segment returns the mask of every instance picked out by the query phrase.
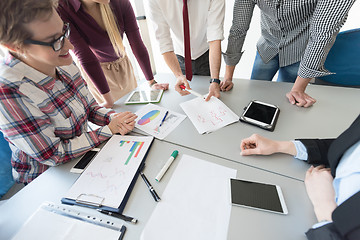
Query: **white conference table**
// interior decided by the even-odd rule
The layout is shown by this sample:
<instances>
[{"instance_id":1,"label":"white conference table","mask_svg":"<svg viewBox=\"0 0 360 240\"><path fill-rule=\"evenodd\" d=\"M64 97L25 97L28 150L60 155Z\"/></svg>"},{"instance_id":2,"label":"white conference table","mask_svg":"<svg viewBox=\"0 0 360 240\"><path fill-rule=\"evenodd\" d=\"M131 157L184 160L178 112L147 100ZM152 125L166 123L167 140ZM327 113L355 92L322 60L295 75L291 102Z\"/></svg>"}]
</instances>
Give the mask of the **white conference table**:
<instances>
[{"instance_id":1,"label":"white conference table","mask_svg":"<svg viewBox=\"0 0 360 240\"><path fill-rule=\"evenodd\" d=\"M289 211L289 215L283 215L233 206L232 208L227 240L248 239L306 240L304 232L316 222L311 203L307 196L303 182L259 169L234 162L162 141L154 140L146 161L145 173L152 184L161 197L163 192L177 165L181 156L185 154L238 170L237 178L280 185ZM0 206L0 239L10 239L18 230L26 220L44 201L49 201L60 205L60 200L76 180L79 175L68 172L75 162L73 162L50 168L6 202ZM135 225L125 222L127 229L124 239L138 240L145 225L156 205L144 182L138 178L125 209L124 214L138 218L139 222ZM178 157L159 183L153 181L156 175L174 150L180 151ZM93 215L103 216L94 209L74 207ZM114 221L122 221L114 218Z\"/></svg>"},{"instance_id":2,"label":"white conference table","mask_svg":"<svg viewBox=\"0 0 360 240\"><path fill-rule=\"evenodd\" d=\"M187 118L172 132L163 140L169 142L214 155L218 157L256 167L300 180L304 180L304 172L308 168L307 164L288 156L281 154L277 154L270 156L250 156L244 157L240 155L240 143L242 139L248 137L255 132L269 138L279 140L291 140L297 138L335 138L348 127L360 112L360 89L314 85L308 85L306 92L317 100L316 104L309 108L303 108L291 105L285 95L294 84L240 79L234 79L234 87L231 91L221 93L221 100L240 117L243 110L251 100L259 100L277 105L280 109L280 115L273 133L239 121L209 134L200 135L195 128L191 121ZM170 89L165 91L159 106L184 114L179 104L194 98L194 95L180 96L174 89L175 77L171 74L156 74L155 79L159 82L170 82ZM209 85L209 77L199 76L194 76L190 84L192 89L202 94L207 94ZM126 96L116 102L115 111L130 111L135 112L144 105L123 105Z\"/></svg>"}]
</instances>

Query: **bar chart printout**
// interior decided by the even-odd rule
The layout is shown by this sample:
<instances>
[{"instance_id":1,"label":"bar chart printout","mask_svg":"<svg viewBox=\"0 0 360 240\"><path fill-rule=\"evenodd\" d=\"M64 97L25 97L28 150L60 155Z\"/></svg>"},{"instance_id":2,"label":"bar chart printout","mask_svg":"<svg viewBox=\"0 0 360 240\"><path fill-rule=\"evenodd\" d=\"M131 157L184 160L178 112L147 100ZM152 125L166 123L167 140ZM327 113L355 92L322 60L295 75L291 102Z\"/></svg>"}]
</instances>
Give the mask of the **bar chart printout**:
<instances>
[{"instance_id":1,"label":"bar chart printout","mask_svg":"<svg viewBox=\"0 0 360 240\"><path fill-rule=\"evenodd\" d=\"M113 135L73 185L65 197L79 201L80 200L85 200L89 202L101 202L101 205L116 208L118 208L140 166L154 138L150 136L127 136ZM85 199L79 199L80 196Z\"/></svg>"},{"instance_id":2,"label":"bar chart printout","mask_svg":"<svg viewBox=\"0 0 360 240\"><path fill-rule=\"evenodd\" d=\"M127 165L133 156L135 157L133 158L137 158L144 144L144 142L134 141L127 141L121 140L120 143L120 147L123 147L125 143L126 144L132 144L132 145L129 151L129 154L124 164ZM135 152L135 156L134 154Z\"/></svg>"}]
</instances>

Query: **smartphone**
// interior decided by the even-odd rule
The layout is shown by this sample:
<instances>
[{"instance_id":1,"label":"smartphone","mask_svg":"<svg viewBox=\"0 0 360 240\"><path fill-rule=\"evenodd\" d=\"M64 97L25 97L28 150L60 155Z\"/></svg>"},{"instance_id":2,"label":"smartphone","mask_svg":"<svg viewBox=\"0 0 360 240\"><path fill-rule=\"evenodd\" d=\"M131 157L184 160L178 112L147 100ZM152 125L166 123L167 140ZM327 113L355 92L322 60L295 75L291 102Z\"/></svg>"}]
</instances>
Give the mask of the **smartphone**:
<instances>
[{"instance_id":1,"label":"smartphone","mask_svg":"<svg viewBox=\"0 0 360 240\"><path fill-rule=\"evenodd\" d=\"M283 214L288 214L288 210L280 187L277 185L268 184L256 182L247 181L238 179L230 179L231 197L231 204L235 205L255 209L276 213Z\"/></svg>"},{"instance_id":2,"label":"smartphone","mask_svg":"<svg viewBox=\"0 0 360 240\"><path fill-rule=\"evenodd\" d=\"M241 117L240 116L240 121L248 123L270 131L274 131L275 126L280 112L280 108L275 105L263 102L256 100L252 100L245 109Z\"/></svg>"},{"instance_id":3,"label":"smartphone","mask_svg":"<svg viewBox=\"0 0 360 240\"><path fill-rule=\"evenodd\" d=\"M99 148L95 148L85 153L75 165L71 168L70 172L77 173L82 173L86 167L96 155L100 150Z\"/></svg>"}]
</instances>

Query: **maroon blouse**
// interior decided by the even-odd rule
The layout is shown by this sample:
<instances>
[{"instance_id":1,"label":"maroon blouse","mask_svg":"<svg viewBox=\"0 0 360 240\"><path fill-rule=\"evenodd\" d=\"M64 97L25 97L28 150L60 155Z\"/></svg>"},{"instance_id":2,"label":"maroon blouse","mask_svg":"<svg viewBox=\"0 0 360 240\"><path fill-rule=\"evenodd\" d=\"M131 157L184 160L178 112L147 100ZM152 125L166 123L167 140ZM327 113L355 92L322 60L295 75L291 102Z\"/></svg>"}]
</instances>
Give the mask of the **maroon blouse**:
<instances>
[{"instance_id":1,"label":"maroon blouse","mask_svg":"<svg viewBox=\"0 0 360 240\"><path fill-rule=\"evenodd\" d=\"M108 84L100 65L100 62L110 62L118 59L110 40L106 31L101 28L97 23L84 9L80 0L59 0L58 12L64 22L69 22L71 27L70 41L74 46L74 52L85 71L91 79L101 94L104 94L110 91ZM135 56L147 80L152 80L153 78L148 52L141 38L133 9L129 0L111 0L110 3L118 22L121 36L125 33Z\"/></svg>"}]
</instances>

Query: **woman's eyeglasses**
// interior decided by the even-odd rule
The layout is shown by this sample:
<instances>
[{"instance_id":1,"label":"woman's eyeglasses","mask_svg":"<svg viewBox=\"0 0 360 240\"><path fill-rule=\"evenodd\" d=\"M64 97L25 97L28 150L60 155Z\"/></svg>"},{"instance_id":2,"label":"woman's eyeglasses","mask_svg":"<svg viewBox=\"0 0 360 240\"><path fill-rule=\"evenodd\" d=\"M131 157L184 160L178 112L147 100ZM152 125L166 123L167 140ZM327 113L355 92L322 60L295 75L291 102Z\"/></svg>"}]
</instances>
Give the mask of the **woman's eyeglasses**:
<instances>
[{"instance_id":1,"label":"woman's eyeglasses","mask_svg":"<svg viewBox=\"0 0 360 240\"><path fill-rule=\"evenodd\" d=\"M30 39L25 40L24 43L27 44L31 44L47 46L51 46L55 52L58 51L60 51L64 45L65 39L66 38L68 38L70 33L70 27L69 23L64 23L64 32L60 37L49 43L47 42L38 41Z\"/></svg>"}]
</instances>

